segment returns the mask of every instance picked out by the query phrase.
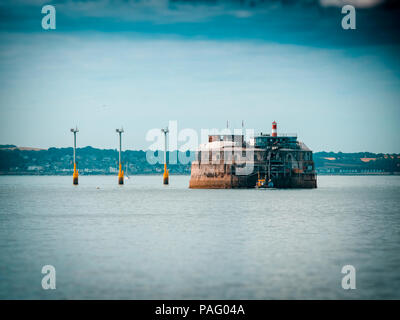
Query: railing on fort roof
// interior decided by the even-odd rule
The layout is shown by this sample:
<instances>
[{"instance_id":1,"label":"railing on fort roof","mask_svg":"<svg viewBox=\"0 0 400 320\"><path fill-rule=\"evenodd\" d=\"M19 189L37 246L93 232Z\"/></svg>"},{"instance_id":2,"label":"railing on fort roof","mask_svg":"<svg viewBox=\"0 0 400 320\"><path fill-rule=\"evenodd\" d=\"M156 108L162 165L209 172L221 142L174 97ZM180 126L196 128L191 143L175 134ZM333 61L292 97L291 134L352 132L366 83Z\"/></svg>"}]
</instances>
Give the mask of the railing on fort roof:
<instances>
[{"instance_id":1,"label":"railing on fort roof","mask_svg":"<svg viewBox=\"0 0 400 320\"><path fill-rule=\"evenodd\" d=\"M278 133L278 138L279 136L286 137L296 137L297 139L297 133Z\"/></svg>"},{"instance_id":2,"label":"railing on fort roof","mask_svg":"<svg viewBox=\"0 0 400 320\"><path fill-rule=\"evenodd\" d=\"M296 137L297 139L297 133L278 133L277 137ZM258 135L256 136L263 137L272 137L270 133L266 134L261 133Z\"/></svg>"}]
</instances>

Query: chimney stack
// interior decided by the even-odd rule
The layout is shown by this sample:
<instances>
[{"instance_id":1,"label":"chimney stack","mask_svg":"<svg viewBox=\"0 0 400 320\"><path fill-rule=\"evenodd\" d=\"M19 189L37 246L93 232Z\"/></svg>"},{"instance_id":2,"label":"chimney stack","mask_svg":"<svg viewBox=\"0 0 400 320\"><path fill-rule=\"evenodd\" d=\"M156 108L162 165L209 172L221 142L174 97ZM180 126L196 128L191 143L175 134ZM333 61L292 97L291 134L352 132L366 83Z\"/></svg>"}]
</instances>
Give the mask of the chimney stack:
<instances>
[{"instance_id":1,"label":"chimney stack","mask_svg":"<svg viewBox=\"0 0 400 320\"><path fill-rule=\"evenodd\" d=\"M274 121L273 120L272 127L272 137L277 137L277 123Z\"/></svg>"}]
</instances>

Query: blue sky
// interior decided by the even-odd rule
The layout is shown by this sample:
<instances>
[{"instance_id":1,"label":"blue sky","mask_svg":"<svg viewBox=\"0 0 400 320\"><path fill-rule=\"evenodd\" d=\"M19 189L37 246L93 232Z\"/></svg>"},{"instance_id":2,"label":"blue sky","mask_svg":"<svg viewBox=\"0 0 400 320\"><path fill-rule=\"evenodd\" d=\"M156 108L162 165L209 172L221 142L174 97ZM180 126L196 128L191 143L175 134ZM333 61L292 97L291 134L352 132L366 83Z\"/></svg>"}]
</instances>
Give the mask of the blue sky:
<instances>
[{"instance_id":1,"label":"blue sky","mask_svg":"<svg viewBox=\"0 0 400 320\"><path fill-rule=\"evenodd\" d=\"M341 30L340 0L266 1L105 1L53 1L57 11L57 30L47 31L41 30L41 6L51 2L18 0L11 3L0 1L0 144L12 144L47 148L51 146L71 146L72 136L68 129L77 124L80 129L77 145L104 148L117 148L116 127L125 126L124 146L130 149L145 149L151 144L144 139L148 130L166 125L169 120L178 120L179 129L224 128L227 120L235 127L240 127L241 119L245 120L246 127L265 132L269 131L273 120L278 121L278 130L282 132L297 132L300 139L315 151L344 151L400 152L398 133L400 113L399 15L399 8L391 1L370 0L353 2L357 7L357 30Z\"/></svg>"}]
</instances>

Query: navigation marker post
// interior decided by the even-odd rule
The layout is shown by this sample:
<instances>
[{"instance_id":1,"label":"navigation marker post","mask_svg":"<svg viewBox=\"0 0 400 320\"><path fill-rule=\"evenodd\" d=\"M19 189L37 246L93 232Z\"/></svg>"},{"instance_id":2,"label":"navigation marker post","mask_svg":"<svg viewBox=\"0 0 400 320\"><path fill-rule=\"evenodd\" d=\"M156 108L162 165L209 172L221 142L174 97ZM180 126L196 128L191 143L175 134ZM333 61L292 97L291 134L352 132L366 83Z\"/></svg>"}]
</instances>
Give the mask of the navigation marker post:
<instances>
[{"instance_id":1,"label":"navigation marker post","mask_svg":"<svg viewBox=\"0 0 400 320\"><path fill-rule=\"evenodd\" d=\"M161 129L161 132L164 133L165 138L164 151L164 168L163 179L163 183L164 185L168 185L169 183L169 172L167 168L167 135L169 131L168 127L164 128L166 129Z\"/></svg>"},{"instance_id":2,"label":"navigation marker post","mask_svg":"<svg viewBox=\"0 0 400 320\"><path fill-rule=\"evenodd\" d=\"M80 131L78 130L77 126L74 130L74 128L71 128L70 130L74 135L74 140L73 157L74 168L73 175L73 183L74 185L78 185L78 172L76 166L76 133Z\"/></svg>"},{"instance_id":3,"label":"navigation marker post","mask_svg":"<svg viewBox=\"0 0 400 320\"><path fill-rule=\"evenodd\" d=\"M123 185L124 183L124 172L122 169L121 155L122 143L122 137L121 139L122 134L124 131L122 127L120 128L122 129L116 129L116 131L119 135L119 167L118 180L118 184Z\"/></svg>"}]
</instances>

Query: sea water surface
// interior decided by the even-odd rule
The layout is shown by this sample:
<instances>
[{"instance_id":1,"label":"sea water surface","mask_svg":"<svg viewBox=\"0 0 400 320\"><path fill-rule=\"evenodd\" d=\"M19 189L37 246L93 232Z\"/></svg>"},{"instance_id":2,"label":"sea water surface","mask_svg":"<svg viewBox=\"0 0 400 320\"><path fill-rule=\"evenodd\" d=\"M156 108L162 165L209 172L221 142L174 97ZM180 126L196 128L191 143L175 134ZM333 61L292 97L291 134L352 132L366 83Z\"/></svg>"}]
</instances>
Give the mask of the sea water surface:
<instances>
[{"instance_id":1,"label":"sea water surface","mask_svg":"<svg viewBox=\"0 0 400 320\"><path fill-rule=\"evenodd\" d=\"M117 185L117 176L80 176L79 186L72 186L72 177L42 176L0 176L0 299L351 299L400 299L400 176L318 176L318 190L188 190L189 176L170 176L170 186L162 186L162 176L133 176L122 186ZM344 290L341 285L343 265L353 265L356 269L356 290ZM41 271L44 265L53 265L56 270L56 290L43 290L41 284L43 275Z\"/></svg>"}]
</instances>

